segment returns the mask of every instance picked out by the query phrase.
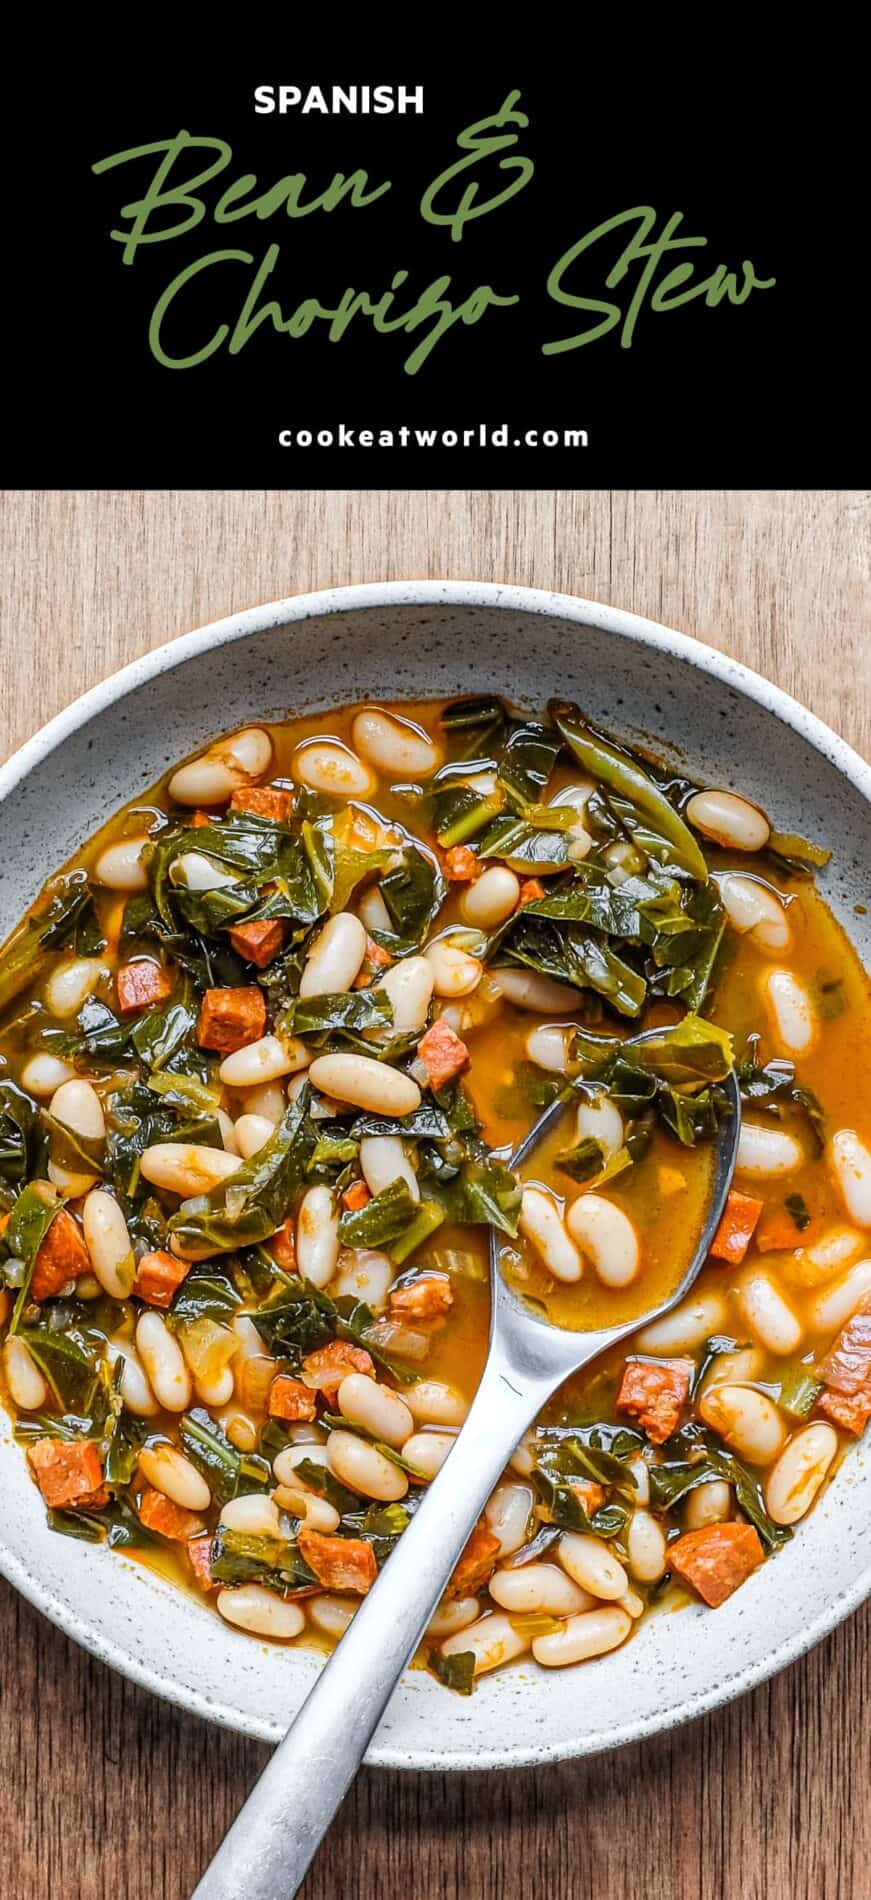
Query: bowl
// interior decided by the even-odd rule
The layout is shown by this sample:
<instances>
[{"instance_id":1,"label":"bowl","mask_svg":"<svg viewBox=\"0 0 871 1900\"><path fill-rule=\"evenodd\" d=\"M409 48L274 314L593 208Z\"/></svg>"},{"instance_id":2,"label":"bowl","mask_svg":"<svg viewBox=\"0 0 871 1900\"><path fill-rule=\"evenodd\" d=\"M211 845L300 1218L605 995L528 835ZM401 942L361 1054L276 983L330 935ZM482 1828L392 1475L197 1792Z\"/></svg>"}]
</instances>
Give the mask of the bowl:
<instances>
[{"instance_id":1,"label":"bowl","mask_svg":"<svg viewBox=\"0 0 871 1900\"><path fill-rule=\"evenodd\" d=\"M536 709L553 693L575 697L593 719L679 757L689 773L740 790L769 809L777 825L813 837L834 853L820 888L867 962L871 919L853 909L866 897L863 874L871 856L871 770L833 733L783 692L728 658L647 619L580 599L488 583L410 582L359 586L293 598L230 616L150 653L83 696L36 735L0 771L0 940L52 873L112 813L178 760L231 726L368 697L403 698L494 690ZM750 1689L816 1643L871 1593L871 1459L859 1444L796 1537L714 1614L700 1605L646 1619L631 1644L578 1670L551 1673L523 1664L484 1679L471 1699L451 1695L420 1669L406 1672L367 1757L376 1766L440 1770L501 1768L587 1754L666 1730ZM34 1604L89 1651L162 1697L254 1737L277 1742L310 1686L320 1662L313 1652L268 1647L234 1632L203 1606L129 1559L52 1534L5 1414L0 1419L0 1571Z\"/></svg>"}]
</instances>

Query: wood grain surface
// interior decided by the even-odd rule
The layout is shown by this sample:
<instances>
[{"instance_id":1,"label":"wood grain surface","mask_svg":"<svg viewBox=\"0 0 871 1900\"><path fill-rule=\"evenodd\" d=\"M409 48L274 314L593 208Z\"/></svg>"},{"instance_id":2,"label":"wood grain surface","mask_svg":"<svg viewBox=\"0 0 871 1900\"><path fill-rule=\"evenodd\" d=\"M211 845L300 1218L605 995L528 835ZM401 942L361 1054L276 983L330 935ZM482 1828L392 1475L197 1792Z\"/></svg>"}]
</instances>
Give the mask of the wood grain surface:
<instances>
[{"instance_id":1,"label":"wood grain surface","mask_svg":"<svg viewBox=\"0 0 871 1900\"><path fill-rule=\"evenodd\" d=\"M866 753L871 749L871 670L868 632L870 495L855 492L453 493L9 493L1 499L0 752L8 752L84 688L149 648L233 609L319 586L406 576L505 579L578 593L658 617L748 662L794 693ZM865 1900L871 1859L868 1661L871 1605L807 1657L754 1694L683 1730L606 1757L536 1772L463 1777L362 1775L303 1889L306 1900L708 1900ZM268 1751L174 1711L92 1661L4 1586L0 1586L0 1895L6 1900L185 1900Z\"/></svg>"}]
</instances>

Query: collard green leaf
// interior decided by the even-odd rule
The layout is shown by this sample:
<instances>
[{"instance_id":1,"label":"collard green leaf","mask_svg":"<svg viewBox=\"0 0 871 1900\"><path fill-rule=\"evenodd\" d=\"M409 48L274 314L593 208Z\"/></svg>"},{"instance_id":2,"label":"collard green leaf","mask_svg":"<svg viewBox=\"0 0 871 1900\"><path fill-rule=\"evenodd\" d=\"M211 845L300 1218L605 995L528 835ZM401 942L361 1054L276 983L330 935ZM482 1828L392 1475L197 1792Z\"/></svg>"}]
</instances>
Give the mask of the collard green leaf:
<instances>
[{"instance_id":1,"label":"collard green leaf","mask_svg":"<svg viewBox=\"0 0 871 1900\"><path fill-rule=\"evenodd\" d=\"M502 748L498 769L498 781L515 809L521 811L526 805L536 803L542 796L562 747L560 737L553 729L536 722L524 722L511 728Z\"/></svg>"},{"instance_id":2,"label":"collard green leaf","mask_svg":"<svg viewBox=\"0 0 871 1900\"><path fill-rule=\"evenodd\" d=\"M170 1220L169 1228L186 1256L196 1258L200 1252L228 1252L263 1241L276 1231L303 1180L316 1143L316 1133L309 1117L310 1087L306 1084L289 1108L271 1138L226 1183L183 1208Z\"/></svg>"},{"instance_id":3,"label":"collard green leaf","mask_svg":"<svg viewBox=\"0 0 871 1900\"><path fill-rule=\"evenodd\" d=\"M55 1200L45 1198L45 1190L35 1184L28 1184L21 1191L14 1202L3 1238L3 1243L7 1257L19 1259L24 1263L24 1274L20 1284L8 1329L10 1336L18 1330L22 1313L27 1303L37 1254L54 1216L63 1203L60 1197Z\"/></svg>"},{"instance_id":4,"label":"collard green leaf","mask_svg":"<svg viewBox=\"0 0 871 1900\"><path fill-rule=\"evenodd\" d=\"M775 1524L766 1511L761 1486L758 1480L740 1460L703 1427L691 1422L666 1442L664 1461L649 1468L651 1496L654 1507L663 1510L672 1508L699 1485L713 1478L724 1479L733 1485L738 1506L756 1529L766 1551L771 1552L791 1537L791 1530Z\"/></svg>"},{"instance_id":5,"label":"collard green leaf","mask_svg":"<svg viewBox=\"0 0 871 1900\"><path fill-rule=\"evenodd\" d=\"M205 1318L220 1324L226 1323L236 1314L241 1303L240 1297L231 1279L211 1262L194 1263L175 1295L168 1318L170 1325L176 1329L193 1324L197 1320Z\"/></svg>"},{"instance_id":6,"label":"collard green leaf","mask_svg":"<svg viewBox=\"0 0 871 1900\"><path fill-rule=\"evenodd\" d=\"M229 1586L255 1583L281 1593L311 1585L317 1581L312 1572L305 1563L295 1543L287 1539L245 1534L219 1524L213 1543L210 1568L213 1581Z\"/></svg>"},{"instance_id":7,"label":"collard green leaf","mask_svg":"<svg viewBox=\"0 0 871 1900\"><path fill-rule=\"evenodd\" d=\"M476 852L481 859L498 858L521 876L533 876L536 871L551 872L564 869L569 862L566 840L560 831L543 829L528 818L506 814L494 818L476 839Z\"/></svg>"},{"instance_id":8,"label":"collard green leaf","mask_svg":"<svg viewBox=\"0 0 871 1900\"><path fill-rule=\"evenodd\" d=\"M698 842L663 790L636 756L598 731L585 720L576 706L552 701L549 709L555 725L569 749L587 773L623 798L649 822L670 848L672 862L699 882L706 882L708 874L707 864Z\"/></svg>"},{"instance_id":9,"label":"collard green leaf","mask_svg":"<svg viewBox=\"0 0 871 1900\"><path fill-rule=\"evenodd\" d=\"M474 1673L476 1657L473 1651L465 1651L447 1656L443 1655L439 1649L435 1648L429 1652L429 1665L432 1671L444 1686L463 1695L471 1695L474 1689Z\"/></svg>"},{"instance_id":10,"label":"collard green leaf","mask_svg":"<svg viewBox=\"0 0 871 1900\"><path fill-rule=\"evenodd\" d=\"M22 1089L10 1080L0 1081L0 1180L17 1187L23 1183L31 1169L31 1161L36 1141L37 1105Z\"/></svg>"},{"instance_id":11,"label":"collard green leaf","mask_svg":"<svg viewBox=\"0 0 871 1900\"><path fill-rule=\"evenodd\" d=\"M409 943L419 943L443 902L446 888L441 872L434 858L426 854L414 844L408 844L402 852L400 865L380 881L380 892L398 936Z\"/></svg>"},{"instance_id":12,"label":"collard green leaf","mask_svg":"<svg viewBox=\"0 0 871 1900\"><path fill-rule=\"evenodd\" d=\"M378 987L335 994L295 998L278 1025L279 1033L300 1038L319 1048L346 1045L349 1041L356 1045L365 1032L389 1027L393 1020L393 1009L386 991Z\"/></svg>"},{"instance_id":13,"label":"collard green leaf","mask_svg":"<svg viewBox=\"0 0 871 1900\"><path fill-rule=\"evenodd\" d=\"M342 1245L353 1248L384 1249L405 1232L417 1216L418 1206L404 1180L399 1177L357 1211L345 1211L339 1221L339 1238Z\"/></svg>"},{"instance_id":14,"label":"collard green leaf","mask_svg":"<svg viewBox=\"0 0 871 1900\"><path fill-rule=\"evenodd\" d=\"M182 1448L208 1482L213 1495L221 1503L225 1503L235 1496L268 1489L273 1482L271 1468L266 1460L253 1454L241 1453L233 1446L205 1408L197 1407L184 1414L180 1422L179 1432Z\"/></svg>"},{"instance_id":15,"label":"collard green leaf","mask_svg":"<svg viewBox=\"0 0 871 1900\"><path fill-rule=\"evenodd\" d=\"M647 987L644 977L606 942L584 926L528 914L536 908L531 905L523 907L503 940L500 955L507 962L521 964L577 988L591 988L606 999L620 1014L637 1017L646 999Z\"/></svg>"},{"instance_id":16,"label":"collard green leaf","mask_svg":"<svg viewBox=\"0 0 871 1900\"><path fill-rule=\"evenodd\" d=\"M494 696L477 696L453 701L440 715L440 724L447 737L452 759L481 761L483 755L499 748L508 723L508 716L504 703Z\"/></svg>"},{"instance_id":17,"label":"collard green leaf","mask_svg":"<svg viewBox=\"0 0 871 1900\"><path fill-rule=\"evenodd\" d=\"M51 1330L47 1327L20 1328L20 1335L33 1359L45 1378L60 1410L66 1413L88 1414L95 1394L98 1378L97 1366L74 1334Z\"/></svg>"}]
</instances>

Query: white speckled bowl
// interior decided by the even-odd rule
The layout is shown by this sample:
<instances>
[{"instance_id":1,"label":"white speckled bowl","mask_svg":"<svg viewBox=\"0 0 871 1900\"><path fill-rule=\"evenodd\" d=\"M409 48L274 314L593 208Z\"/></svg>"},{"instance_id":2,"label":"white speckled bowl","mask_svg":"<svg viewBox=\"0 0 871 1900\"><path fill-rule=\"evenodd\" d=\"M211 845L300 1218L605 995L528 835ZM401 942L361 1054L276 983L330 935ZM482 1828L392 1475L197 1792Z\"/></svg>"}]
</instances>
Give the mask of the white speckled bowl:
<instances>
[{"instance_id":1,"label":"white speckled bowl","mask_svg":"<svg viewBox=\"0 0 871 1900\"><path fill-rule=\"evenodd\" d=\"M0 772L0 941L52 871L118 807L157 778L170 763L232 725L367 697L404 697L494 689L536 708L552 693L575 696L595 720L682 752L689 770L714 783L733 784L769 808L780 827L803 832L833 849L833 860L821 881L826 897L867 959L871 920L855 914L871 853L871 771L841 740L786 695L729 659L648 620L582 600L504 586L467 583L394 583L356 587L286 600L229 617L160 649L93 689L33 738ZM714 1615L700 1606L647 1620L628 1647L580 1669L546 1673L529 1664L486 1678L470 1701L450 1695L421 1671L406 1674L369 1754L375 1765L435 1769L502 1767L575 1756L634 1740L690 1718L752 1687L806 1651L871 1593L871 1461L860 1446L793 1541ZM100 1657L158 1694L258 1738L278 1741L319 1667L315 1655L260 1646L134 1563L51 1533L4 1414L0 1420L0 1570L58 1625Z\"/></svg>"}]
</instances>

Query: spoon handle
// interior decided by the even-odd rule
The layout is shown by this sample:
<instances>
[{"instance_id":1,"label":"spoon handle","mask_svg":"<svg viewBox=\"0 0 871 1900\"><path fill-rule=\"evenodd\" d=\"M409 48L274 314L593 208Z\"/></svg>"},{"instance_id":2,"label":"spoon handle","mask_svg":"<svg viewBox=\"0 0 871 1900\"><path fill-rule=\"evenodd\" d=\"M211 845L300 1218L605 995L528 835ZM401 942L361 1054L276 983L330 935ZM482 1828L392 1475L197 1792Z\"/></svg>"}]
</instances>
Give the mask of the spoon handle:
<instances>
[{"instance_id":1,"label":"spoon handle","mask_svg":"<svg viewBox=\"0 0 871 1900\"><path fill-rule=\"evenodd\" d=\"M414 1652L467 1539L516 1444L557 1381L552 1377L524 1377L502 1369L495 1354L488 1362L469 1415L445 1466L433 1481L382 1573L359 1609L195 1890L197 1900L289 1900L296 1894L318 1846L353 1779L405 1665Z\"/></svg>"}]
</instances>

